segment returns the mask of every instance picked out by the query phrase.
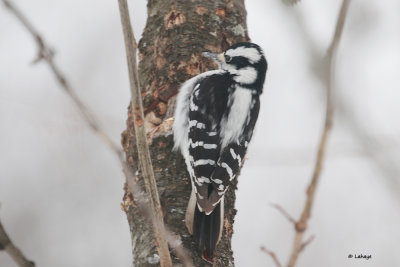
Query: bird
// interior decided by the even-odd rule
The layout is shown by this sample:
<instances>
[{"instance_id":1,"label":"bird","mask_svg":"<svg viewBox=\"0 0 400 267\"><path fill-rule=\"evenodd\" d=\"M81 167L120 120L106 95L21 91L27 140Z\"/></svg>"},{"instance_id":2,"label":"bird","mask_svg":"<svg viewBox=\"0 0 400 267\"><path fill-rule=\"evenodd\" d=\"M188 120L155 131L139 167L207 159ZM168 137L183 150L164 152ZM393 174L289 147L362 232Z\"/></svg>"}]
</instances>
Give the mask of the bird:
<instances>
[{"instance_id":1,"label":"bird","mask_svg":"<svg viewBox=\"0 0 400 267\"><path fill-rule=\"evenodd\" d=\"M260 97L262 93L267 70L267 62L262 49L256 44L248 42L240 42L233 45L222 53L202 52L203 56L213 60L218 65L218 69L204 72L193 77L183 83L179 90L176 100L173 129L174 149L180 151L185 161L190 178L192 190L185 216L185 224L194 241L202 259L213 264L215 256L215 249L222 235L224 218L224 196L232 182L239 174L258 117L260 106Z\"/></svg>"}]
</instances>

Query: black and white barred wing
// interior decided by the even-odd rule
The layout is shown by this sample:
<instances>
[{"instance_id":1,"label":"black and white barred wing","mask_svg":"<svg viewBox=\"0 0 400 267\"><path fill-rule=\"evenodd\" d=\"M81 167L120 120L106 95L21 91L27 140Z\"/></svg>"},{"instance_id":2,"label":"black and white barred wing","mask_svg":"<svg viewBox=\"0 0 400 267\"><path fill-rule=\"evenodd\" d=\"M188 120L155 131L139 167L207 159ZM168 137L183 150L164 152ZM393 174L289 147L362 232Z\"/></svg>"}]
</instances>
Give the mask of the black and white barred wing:
<instances>
[{"instance_id":1,"label":"black and white barred wing","mask_svg":"<svg viewBox=\"0 0 400 267\"><path fill-rule=\"evenodd\" d=\"M243 132L238 138L225 144L221 132L224 122L229 118L225 117L230 113L233 87L229 82L229 78L225 75L215 75L207 78L197 85L190 98L189 125L189 147L190 163L193 170L192 180L196 190L197 201L202 209L207 213L211 212L221 199L234 178L237 176L247 149L247 145L251 138L252 132L257 118L259 105L258 96L253 96L249 99L252 104L246 111L244 125L239 125Z\"/></svg>"},{"instance_id":2,"label":"black and white barred wing","mask_svg":"<svg viewBox=\"0 0 400 267\"><path fill-rule=\"evenodd\" d=\"M209 195L209 200L212 206L215 206L221 199L234 179L239 175L244 160L248 145L252 137L255 124L256 123L259 111L259 99L258 95L253 96L253 97L248 119L244 128L243 133L239 139L230 143L224 147L220 155L211 178L211 180L216 190Z\"/></svg>"},{"instance_id":3,"label":"black and white barred wing","mask_svg":"<svg viewBox=\"0 0 400 267\"><path fill-rule=\"evenodd\" d=\"M216 74L208 77L195 85L194 90L189 101L189 131L188 135L189 159L193 171L192 180L195 190L197 201L203 211L210 212L214 208L209 200L209 196L215 189L215 185L211 179L217 165L219 159L221 147L221 139L219 133L220 125L223 115L226 110L228 98L228 89L231 85L228 76L223 74Z\"/></svg>"}]
</instances>

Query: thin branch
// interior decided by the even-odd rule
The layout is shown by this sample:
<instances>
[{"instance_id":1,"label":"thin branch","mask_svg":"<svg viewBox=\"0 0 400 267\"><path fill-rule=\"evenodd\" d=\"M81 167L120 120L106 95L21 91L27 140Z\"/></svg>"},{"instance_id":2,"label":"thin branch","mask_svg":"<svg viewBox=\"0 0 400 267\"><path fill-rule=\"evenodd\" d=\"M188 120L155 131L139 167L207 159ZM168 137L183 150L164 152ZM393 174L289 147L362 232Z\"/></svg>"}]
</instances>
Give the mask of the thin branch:
<instances>
[{"instance_id":1,"label":"thin branch","mask_svg":"<svg viewBox=\"0 0 400 267\"><path fill-rule=\"evenodd\" d=\"M307 197L300 219L296 222L295 227L296 232L291 253L287 267L293 267L295 266L300 253L305 246L304 244L309 244L302 241L304 233L307 228L308 221L311 215L311 210L313 205L315 194L320 176L324 159L327 140L332 127L333 113L332 93L333 87L333 81L335 62L337 51L343 30L346 16L350 0L343 0L336 26L335 32L327 54L327 73L328 75L326 83L327 90L326 97L326 102L325 121L323 133L319 144L317 157L311 182L307 190Z\"/></svg>"},{"instance_id":2,"label":"thin branch","mask_svg":"<svg viewBox=\"0 0 400 267\"><path fill-rule=\"evenodd\" d=\"M271 257L273 261L277 267L282 267L282 265L277 257L275 253L269 250L263 246L260 247L261 251L262 251Z\"/></svg>"},{"instance_id":3,"label":"thin branch","mask_svg":"<svg viewBox=\"0 0 400 267\"><path fill-rule=\"evenodd\" d=\"M336 100L335 108L336 112L340 114L342 119L344 119L348 126L356 136L358 141L366 154L371 158L376 166L386 177L390 188L396 195L400 187L400 182L393 177L399 177L400 169L394 159L389 157L387 153L377 153L376 149L380 146L379 141L372 136L366 133L359 121L356 117L354 112L350 109L346 99L337 94L337 98L342 98ZM290 9L294 10L293 15L295 15L297 28L301 33L301 35L306 43L307 44L308 52L312 57L314 61L312 66L319 66L321 62L317 53L318 49L316 43L310 35L310 33L306 31L304 17L300 12L300 10ZM314 75L320 80L325 82L326 77L325 73L321 68L313 67Z\"/></svg>"},{"instance_id":4,"label":"thin branch","mask_svg":"<svg viewBox=\"0 0 400 267\"><path fill-rule=\"evenodd\" d=\"M157 229L165 229L160 234L164 236L163 240L168 240L172 248L176 251L177 257L181 260L184 265L189 267L193 266L192 261L187 252L177 240L181 239L164 228L163 220L153 216L147 212L150 208L144 198L145 194L135 182L135 174L127 164L124 157L123 151L112 140L101 127L94 116L75 93L75 92L67 80L53 60L54 54L40 34L20 11L16 7L10 0L2 0L4 4L17 18L33 37L37 44L39 49L37 58L35 62L43 60L47 63L62 88L77 106L79 113L90 128L93 131L99 136L104 143L117 157L122 167L130 191L136 199L141 200L136 203L141 211L145 218L153 222L154 225L158 225Z\"/></svg>"},{"instance_id":5,"label":"thin branch","mask_svg":"<svg viewBox=\"0 0 400 267\"><path fill-rule=\"evenodd\" d=\"M306 246L308 246L315 238L314 234L313 236L312 234L307 240L303 242L300 248L300 252L304 250Z\"/></svg>"},{"instance_id":6,"label":"thin branch","mask_svg":"<svg viewBox=\"0 0 400 267\"><path fill-rule=\"evenodd\" d=\"M284 4L293 6L294 5L298 4L300 1L301 0L282 0Z\"/></svg>"},{"instance_id":7,"label":"thin branch","mask_svg":"<svg viewBox=\"0 0 400 267\"><path fill-rule=\"evenodd\" d=\"M144 126L144 118L140 87L136 61L136 42L130 20L127 0L118 0L125 43L131 92L131 109L133 113L136 143L141 168L143 175L146 191L150 197L150 203L153 216L158 223L153 224L155 236L158 246L157 248L159 253L161 266L172 266L172 263L168 248L168 244L163 234L165 231L163 221L163 217L157 186L154 175L150 154L146 138L146 134Z\"/></svg>"},{"instance_id":8,"label":"thin branch","mask_svg":"<svg viewBox=\"0 0 400 267\"><path fill-rule=\"evenodd\" d=\"M68 81L55 63L54 60L54 54L53 52L38 32L28 20L16 7L11 1L7 0L3 0L4 5L11 11L23 25L31 34L35 40L37 44L39 49L37 59L33 62L37 62L43 59L48 65L55 76L62 89L63 89L76 105L84 119L90 127L107 145L117 155L120 160L123 160L123 152L101 128L99 124L91 113L82 102L71 87Z\"/></svg>"},{"instance_id":9,"label":"thin branch","mask_svg":"<svg viewBox=\"0 0 400 267\"><path fill-rule=\"evenodd\" d=\"M147 218L151 218L153 224L157 224L160 225L160 221L155 220L150 211L151 209L148 204L148 198L140 188L135 179L131 176L131 178L127 180L128 189L131 192L135 199L135 203L139 209L141 213ZM164 225L165 229L163 233L164 237L168 242L178 258L179 258L185 267L194 267L193 262L189 255L189 253L182 245L181 239L179 235L174 234Z\"/></svg>"},{"instance_id":10,"label":"thin branch","mask_svg":"<svg viewBox=\"0 0 400 267\"><path fill-rule=\"evenodd\" d=\"M33 267L35 266L34 262L27 259L18 247L15 246L10 239L2 225L1 220L0 223L0 251L4 250L8 253L18 266L23 267Z\"/></svg>"},{"instance_id":11,"label":"thin branch","mask_svg":"<svg viewBox=\"0 0 400 267\"><path fill-rule=\"evenodd\" d=\"M296 224L296 221L284 208L277 204L273 203L269 204L276 209L290 222L294 224Z\"/></svg>"}]
</instances>

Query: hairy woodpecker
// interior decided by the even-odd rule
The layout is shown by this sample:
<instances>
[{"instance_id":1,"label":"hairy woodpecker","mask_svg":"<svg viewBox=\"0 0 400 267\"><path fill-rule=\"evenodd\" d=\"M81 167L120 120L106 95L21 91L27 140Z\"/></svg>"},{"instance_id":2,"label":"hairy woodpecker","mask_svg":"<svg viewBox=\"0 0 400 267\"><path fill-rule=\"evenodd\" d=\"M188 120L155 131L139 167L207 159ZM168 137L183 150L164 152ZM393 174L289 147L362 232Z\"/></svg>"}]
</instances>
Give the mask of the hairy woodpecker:
<instances>
[{"instance_id":1,"label":"hairy woodpecker","mask_svg":"<svg viewBox=\"0 0 400 267\"><path fill-rule=\"evenodd\" d=\"M203 56L213 59L218 65L219 69L200 74L186 81L181 87L178 95L173 128L175 148L180 150L185 160L192 184L192 192L185 216L186 224L189 231L193 236L198 249L204 260L214 262L214 250L222 234L224 213L224 195L233 179L237 178L259 113L260 102L259 97L262 93L267 67L267 63L261 48L257 44L243 42L234 45L220 55L204 51Z\"/></svg>"}]
</instances>

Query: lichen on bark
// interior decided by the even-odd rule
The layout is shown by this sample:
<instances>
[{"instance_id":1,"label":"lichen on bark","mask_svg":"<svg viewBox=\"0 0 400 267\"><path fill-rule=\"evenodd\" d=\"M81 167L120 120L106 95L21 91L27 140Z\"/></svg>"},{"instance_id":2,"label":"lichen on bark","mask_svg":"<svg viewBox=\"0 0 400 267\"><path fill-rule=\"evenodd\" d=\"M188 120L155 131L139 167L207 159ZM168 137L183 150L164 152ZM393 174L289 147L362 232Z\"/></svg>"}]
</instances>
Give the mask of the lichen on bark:
<instances>
[{"instance_id":1,"label":"lichen on bark","mask_svg":"<svg viewBox=\"0 0 400 267\"><path fill-rule=\"evenodd\" d=\"M234 43L248 40L246 20L246 13L243 0L191 1L181 0L177 1L167 0L148 0L148 16L146 26L142 38L139 43L139 74L144 104L146 128L150 130L160 125L163 121L173 114L175 97L181 84L188 79L198 74L216 67L200 54L205 51L221 52ZM150 138L150 147L152 159L164 216L164 222L170 230L181 237L184 247L189 250L193 259L195 266L206 266L205 262L198 256L191 238L186 229L184 222L184 215L191 190L191 186L183 159L180 154L172 152L173 140L170 131L163 132L162 127L156 137ZM135 205L134 200L125 186L124 206L129 222L132 240L134 262L135 266L156 266L149 261L157 252L151 226L144 218ZM231 242L233 223L236 212L234 208L236 183L227 192L225 204L225 225L222 239L218 246L216 266L234 266L233 255L231 248ZM135 147L135 137L131 110L129 107L127 123L127 128L123 134L122 143L130 166L136 171L138 162ZM179 267L179 261L173 257L174 263ZM139 178L138 185L142 184Z\"/></svg>"}]
</instances>

